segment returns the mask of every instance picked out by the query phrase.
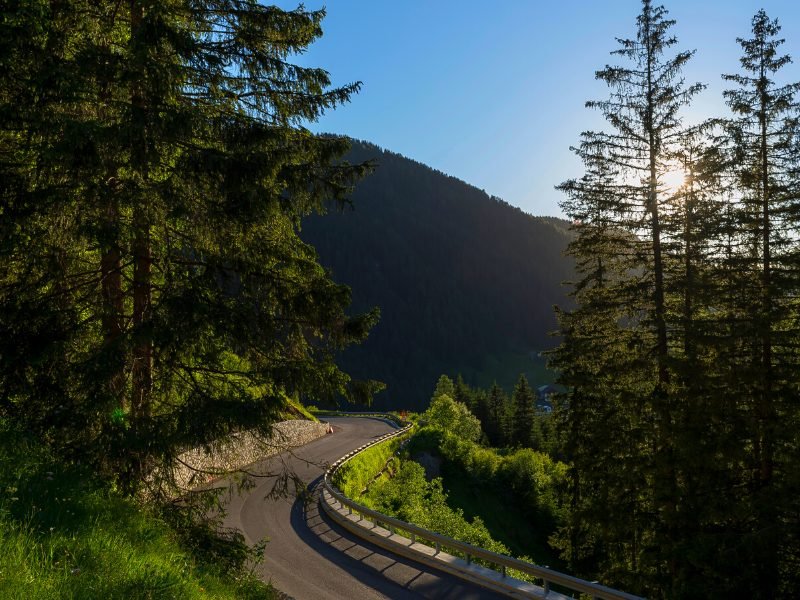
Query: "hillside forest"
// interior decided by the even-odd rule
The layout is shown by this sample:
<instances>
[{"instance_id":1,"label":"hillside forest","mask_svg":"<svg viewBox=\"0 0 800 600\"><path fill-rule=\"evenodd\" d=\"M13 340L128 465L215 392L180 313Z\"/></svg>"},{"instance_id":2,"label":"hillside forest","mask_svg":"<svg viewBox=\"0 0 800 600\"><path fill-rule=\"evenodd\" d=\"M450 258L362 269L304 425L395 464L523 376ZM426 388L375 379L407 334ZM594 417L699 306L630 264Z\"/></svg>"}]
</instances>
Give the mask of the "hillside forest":
<instances>
[{"instance_id":1,"label":"hillside forest","mask_svg":"<svg viewBox=\"0 0 800 600\"><path fill-rule=\"evenodd\" d=\"M349 347L340 357L340 364L356 378L381 380L387 388L373 398L373 408L424 410L430 398L430 390L443 372L454 378L460 374L469 385L488 387L495 381L509 391L523 371L535 386L553 382L540 351L556 346L554 306L569 303L563 282L574 277L573 260L564 254L569 241L568 222L555 218L533 217L457 179L368 143L354 141L346 159L355 164L372 161L376 170L358 184L351 197L353 208L305 218L300 236L316 248L321 264L330 269L333 279L352 288L354 313L380 308L380 319L363 343Z\"/></svg>"},{"instance_id":2,"label":"hillside forest","mask_svg":"<svg viewBox=\"0 0 800 600\"><path fill-rule=\"evenodd\" d=\"M360 82L334 86L326 70L294 62L322 33L324 10L286 10L251 0L33 1L0 8L0 505L0 586L20 572L43 597L57 597L59 582L72 581L71 561L111 545L131 555L122 568L105 559L90 576L119 596L163 597L170 585L192 597L260 597L268 588L243 569L258 550L205 518L216 499L193 492L176 503L173 465L180 454L250 429L269 437L272 423L299 413L298 402L419 410L428 427L416 450L438 453L446 466L438 483L411 458L368 501L425 523L441 521L491 547L551 557L564 571L651 598L799 598L800 594L800 82L782 48L780 23L761 9L741 29L739 70L723 74L728 113L691 123L685 117L704 85L683 78L695 51L680 48L667 8L642 0L632 37L608 41L614 52L595 74L608 95L585 102L605 123L572 141L583 170L559 185L565 219L531 217L482 191L365 142L312 133L307 126L358 94ZM498 506L517 511L540 530L527 539L493 534ZM535 412L535 387L554 378L553 413ZM481 494L471 497L454 483L453 472Z\"/></svg>"}]
</instances>

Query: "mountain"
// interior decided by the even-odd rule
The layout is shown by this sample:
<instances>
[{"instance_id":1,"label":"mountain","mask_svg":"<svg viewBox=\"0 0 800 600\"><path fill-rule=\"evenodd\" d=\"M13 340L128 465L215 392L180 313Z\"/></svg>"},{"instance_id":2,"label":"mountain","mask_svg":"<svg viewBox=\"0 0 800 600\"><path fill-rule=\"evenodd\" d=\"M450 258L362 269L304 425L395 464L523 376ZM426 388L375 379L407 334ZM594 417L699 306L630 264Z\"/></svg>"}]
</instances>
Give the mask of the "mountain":
<instances>
[{"instance_id":1,"label":"mountain","mask_svg":"<svg viewBox=\"0 0 800 600\"><path fill-rule=\"evenodd\" d=\"M377 171L359 183L352 197L353 208L305 219L301 236L316 247L323 265L331 270L335 280L352 287L354 312L380 306L381 319L364 344L343 353L341 365L355 377L377 379L387 383L387 389L376 396L375 408L425 408L439 374L462 374L467 384L489 386L493 380L510 389L522 371L527 373L533 386L549 382L552 377L537 354L556 342L549 334L555 327L553 304L568 305L562 282L572 278L573 262L562 255L569 240L568 223L557 218L532 216L464 182L409 159L364 142L353 142L347 161L376 160Z\"/></svg>"}]
</instances>

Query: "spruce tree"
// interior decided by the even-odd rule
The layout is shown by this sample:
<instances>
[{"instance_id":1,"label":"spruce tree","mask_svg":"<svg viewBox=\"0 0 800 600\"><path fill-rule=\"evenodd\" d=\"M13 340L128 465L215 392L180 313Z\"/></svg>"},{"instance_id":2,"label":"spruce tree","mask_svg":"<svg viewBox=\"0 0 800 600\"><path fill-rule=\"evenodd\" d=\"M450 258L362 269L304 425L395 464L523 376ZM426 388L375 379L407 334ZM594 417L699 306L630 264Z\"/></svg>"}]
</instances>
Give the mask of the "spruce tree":
<instances>
[{"instance_id":1,"label":"spruce tree","mask_svg":"<svg viewBox=\"0 0 800 600\"><path fill-rule=\"evenodd\" d=\"M488 438L491 445L497 447L503 447L509 444L508 428L510 424L508 416L508 399L505 393L495 381L488 393L486 421L484 426L484 430Z\"/></svg>"},{"instance_id":2,"label":"spruce tree","mask_svg":"<svg viewBox=\"0 0 800 600\"><path fill-rule=\"evenodd\" d=\"M731 361L737 385L744 399L739 408L749 419L748 433L741 438L751 455L746 462L750 470L742 483L752 490L747 507L754 520L742 547L746 549L740 560L752 567L752 578L764 583L756 593L768 598L780 593L781 570L792 571L786 564L786 557L797 567L797 539L793 550L788 547L790 523L797 525L798 504L797 491L798 446L796 436L798 384L796 374L800 366L795 344L800 334L796 293L799 285L797 232L800 221L800 154L798 150L800 111L796 98L800 83L779 83L783 70L792 61L788 55L780 55L780 25L760 9L752 19L752 38L736 40L742 48L741 73L722 76L737 87L724 93L734 117L727 122L732 169L738 191L733 216L737 228L736 247L729 260L747 281L732 310L740 315L731 345L737 350Z\"/></svg>"},{"instance_id":3,"label":"spruce tree","mask_svg":"<svg viewBox=\"0 0 800 600\"><path fill-rule=\"evenodd\" d=\"M753 40L742 40L744 75L726 76L740 87L725 93L735 119L688 129L680 123L680 109L700 87L685 88L679 74L690 53L664 58L664 51L674 44L664 10L644 1L637 40L622 40L618 54L633 60L632 66L608 67L597 74L613 88L610 101L587 103L603 112L613 133L585 133L576 151L585 164L585 175L559 186L568 195L562 207L574 220L575 239L570 246L580 274L574 286L575 310L558 312L563 343L551 356L569 390L557 415L570 463L571 511L558 543L574 567L651 596L688 597L700 591L708 597L771 597L796 594L799 558L797 528L798 501L797 384L797 302L798 135L797 84L778 85L773 78L790 60L777 54L779 26L761 11L753 19ZM678 190L662 185L662 174L679 164L687 177Z\"/></svg>"},{"instance_id":4,"label":"spruce tree","mask_svg":"<svg viewBox=\"0 0 800 600\"><path fill-rule=\"evenodd\" d=\"M532 446L532 439L534 422L535 406L535 398L524 374L520 376L512 396L513 412L511 428L511 444L518 447L529 448Z\"/></svg>"},{"instance_id":5,"label":"spruce tree","mask_svg":"<svg viewBox=\"0 0 800 600\"><path fill-rule=\"evenodd\" d=\"M326 71L294 65L290 60L320 36L324 11L282 10L249 0L132 2L65 2L8 9L2 22L4 46L0 119L3 141L2 234L0 316L0 413L24 421L63 452L91 462L130 492L138 488L155 466L170 466L176 453L252 426L267 434L289 398L369 392L338 370L333 359L340 348L365 336L376 315L345 316L350 290L331 281L312 249L297 237L302 216L324 210L328 201L343 204L353 183L369 168L337 162L348 146L345 139L310 134L302 125L349 99L359 84L332 88Z\"/></svg>"},{"instance_id":6,"label":"spruce tree","mask_svg":"<svg viewBox=\"0 0 800 600\"><path fill-rule=\"evenodd\" d=\"M458 374L454 387L454 399L459 402L467 406L472 413L475 414L476 404L475 395L472 389L465 383L461 374Z\"/></svg>"},{"instance_id":7,"label":"spruce tree","mask_svg":"<svg viewBox=\"0 0 800 600\"><path fill-rule=\"evenodd\" d=\"M475 392L475 409L473 413L483 425L485 431L485 425L489 420L489 397L486 391L482 389L477 389Z\"/></svg>"},{"instance_id":8,"label":"spruce tree","mask_svg":"<svg viewBox=\"0 0 800 600\"><path fill-rule=\"evenodd\" d=\"M579 278L574 287L578 308L560 315L563 344L556 354L556 366L562 370L560 382L570 388L567 434L577 436L570 444L577 520L572 525L572 541L604 558L601 570L606 579L632 590L668 589L679 584L682 553L681 465L676 451L678 412L674 361L682 340L676 339L670 302L671 268L670 245L678 236L667 217L674 197L664 182L666 174L675 169L675 157L685 134L680 111L704 86L697 84L686 86L680 73L694 52L672 52L677 41L670 32L673 24L664 8L643 0L635 39L619 39L620 48L613 52L624 64L606 67L595 74L611 88L609 99L587 102L587 107L600 110L611 131L584 133L576 152L587 168L584 176L558 186L568 195L562 207L575 223L576 238L570 249L577 262Z\"/></svg>"}]
</instances>

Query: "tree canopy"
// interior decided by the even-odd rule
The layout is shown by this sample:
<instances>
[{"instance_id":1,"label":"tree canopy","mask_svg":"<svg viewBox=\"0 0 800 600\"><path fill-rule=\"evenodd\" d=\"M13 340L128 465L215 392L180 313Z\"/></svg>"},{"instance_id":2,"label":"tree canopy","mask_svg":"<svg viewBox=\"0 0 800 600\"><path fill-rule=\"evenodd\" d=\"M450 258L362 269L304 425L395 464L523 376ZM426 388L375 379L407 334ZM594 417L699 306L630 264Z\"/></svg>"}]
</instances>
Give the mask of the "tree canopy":
<instances>
[{"instance_id":1,"label":"tree canopy","mask_svg":"<svg viewBox=\"0 0 800 600\"><path fill-rule=\"evenodd\" d=\"M91 2L69 1L56 3L36 2L5 8L1 24L0 152L0 411L37 431L67 455L90 461L126 489L135 490L156 465L169 463L175 453L252 426L266 431L289 397L368 393L367 386L357 386L334 364L335 351L364 337L378 314L347 315L349 288L335 284L318 262L314 249L296 235L303 216L323 210L327 200L344 204L353 183L370 168L340 161L349 144L343 138L313 135L301 125L348 100L360 84L332 87L324 69L296 66L290 60L320 36L324 11L267 7L252 0Z\"/></svg>"}]
</instances>

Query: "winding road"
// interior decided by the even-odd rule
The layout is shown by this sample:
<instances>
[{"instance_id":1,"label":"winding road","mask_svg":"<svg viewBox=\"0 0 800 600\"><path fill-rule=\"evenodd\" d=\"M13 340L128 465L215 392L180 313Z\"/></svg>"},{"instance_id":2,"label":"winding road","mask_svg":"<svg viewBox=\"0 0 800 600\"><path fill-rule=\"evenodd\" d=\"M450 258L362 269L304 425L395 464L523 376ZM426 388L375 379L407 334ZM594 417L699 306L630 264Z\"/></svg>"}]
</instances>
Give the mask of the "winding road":
<instances>
[{"instance_id":1,"label":"winding road","mask_svg":"<svg viewBox=\"0 0 800 600\"><path fill-rule=\"evenodd\" d=\"M333 461L370 440L389 432L393 427L381 420L361 417L330 418L335 432L294 450L252 465L247 470L259 474L290 468L308 485L312 493L309 503L290 497L274 499L268 498L276 480L270 477L257 478L255 488L233 494L226 502L227 515L224 524L239 529L252 545L267 537L264 560L259 567L260 575L281 591L298 600L429 599L492 599L501 597L443 573L425 570L414 562L391 554L358 538L335 524L319 510L317 490L326 464Z\"/></svg>"}]
</instances>

